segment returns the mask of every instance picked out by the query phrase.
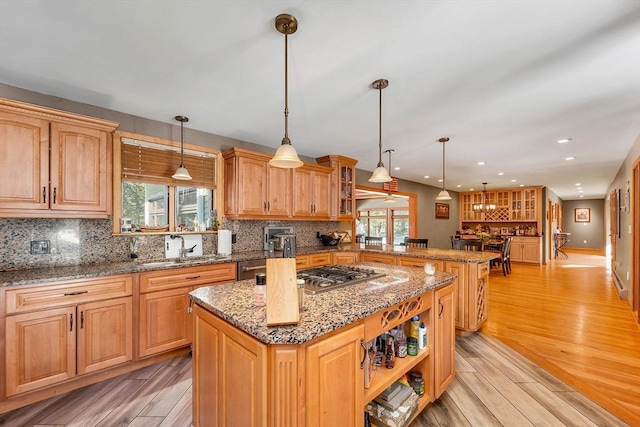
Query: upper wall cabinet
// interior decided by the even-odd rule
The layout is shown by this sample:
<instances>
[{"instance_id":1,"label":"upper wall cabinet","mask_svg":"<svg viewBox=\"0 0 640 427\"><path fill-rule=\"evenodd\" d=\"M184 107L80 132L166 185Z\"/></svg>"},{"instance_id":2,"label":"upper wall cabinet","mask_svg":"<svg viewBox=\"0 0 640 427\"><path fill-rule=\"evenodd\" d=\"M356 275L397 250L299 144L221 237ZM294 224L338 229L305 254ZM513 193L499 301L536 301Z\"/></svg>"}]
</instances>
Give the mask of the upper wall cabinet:
<instances>
[{"instance_id":1,"label":"upper wall cabinet","mask_svg":"<svg viewBox=\"0 0 640 427\"><path fill-rule=\"evenodd\" d=\"M466 192L460 193L460 222L539 222L541 209L541 187L531 187L521 189L488 191L486 202L496 204L496 208L493 212L483 213L474 211L473 205L477 203L482 203L483 192Z\"/></svg>"},{"instance_id":2,"label":"upper wall cabinet","mask_svg":"<svg viewBox=\"0 0 640 427\"><path fill-rule=\"evenodd\" d=\"M332 168L309 164L292 170L272 167L268 163L272 156L238 148L233 148L224 152L224 208L225 216L230 219L279 219L330 220L331 182Z\"/></svg>"},{"instance_id":3,"label":"upper wall cabinet","mask_svg":"<svg viewBox=\"0 0 640 427\"><path fill-rule=\"evenodd\" d=\"M330 218L333 220L346 221L352 221L355 216L355 168L357 160L338 155L329 155L315 159L318 164L330 167L334 170L331 175L330 206Z\"/></svg>"},{"instance_id":4,"label":"upper wall cabinet","mask_svg":"<svg viewBox=\"0 0 640 427\"><path fill-rule=\"evenodd\" d=\"M104 218L110 217L111 213L112 134L119 124L0 98L0 217Z\"/></svg>"}]
</instances>

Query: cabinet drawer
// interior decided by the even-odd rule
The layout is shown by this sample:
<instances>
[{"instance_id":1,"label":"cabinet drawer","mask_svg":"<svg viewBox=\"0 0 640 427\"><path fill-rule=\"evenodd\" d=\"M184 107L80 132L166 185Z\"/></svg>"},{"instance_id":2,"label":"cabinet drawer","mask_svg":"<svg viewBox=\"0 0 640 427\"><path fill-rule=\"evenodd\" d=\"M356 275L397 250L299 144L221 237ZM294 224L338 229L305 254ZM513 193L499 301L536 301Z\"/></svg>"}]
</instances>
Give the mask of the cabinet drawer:
<instances>
[{"instance_id":1,"label":"cabinet drawer","mask_svg":"<svg viewBox=\"0 0 640 427\"><path fill-rule=\"evenodd\" d=\"M436 271L444 271L444 263L443 261L431 259L414 257L398 256L397 259L397 265L402 266L424 268L425 263L430 263L436 265Z\"/></svg>"},{"instance_id":2,"label":"cabinet drawer","mask_svg":"<svg viewBox=\"0 0 640 427\"><path fill-rule=\"evenodd\" d=\"M140 274L140 292L144 293L153 291L171 289L179 287L203 285L222 282L234 281L236 278L236 263L226 263L204 266L179 268L179 269L164 270Z\"/></svg>"},{"instance_id":3,"label":"cabinet drawer","mask_svg":"<svg viewBox=\"0 0 640 427\"><path fill-rule=\"evenodd\" d=\"M6 314L25 312L68 305L128 296L132 295L132 279L130 275L122 275L103 278L89 279L51 284L46 286L26 287L18 287L6 291L5 295L6 299L5 306Z\"/></svg>"},{"instance_id":4,"label":"cabinet drawer","mask_svg":"<svg viewBox=\"0 0 640 427\"><path fill-rule=\"evenodd\" d=\"M391 265L396 265L396 257L391 255L379 254L364 252L363 251L360 255L361 262L373 262L386 264Z\"/></svg>"},{"instance_id":5,"label":"cabinet drawer","mask_svg":"<svg viewBox=\"0 0 640 427\"><path fill-rule=\"evenodd\" d=\"M309 266L312 267L323 266L331 264L331 253L326 252L328 253L314 254L310 255L309 258Z\"/></svg>"},{"instance_id":6,"label":"cabinet drawer","mask_svg":"<svg viewBox=\"0 0 640 427\"><path fill-rule=\"evenodd\" d=\"M297 256L296 259L296 269L298 270L308 268L310 267L310 258L307 254L303 256Z\"/></svg>"}]
</instances>

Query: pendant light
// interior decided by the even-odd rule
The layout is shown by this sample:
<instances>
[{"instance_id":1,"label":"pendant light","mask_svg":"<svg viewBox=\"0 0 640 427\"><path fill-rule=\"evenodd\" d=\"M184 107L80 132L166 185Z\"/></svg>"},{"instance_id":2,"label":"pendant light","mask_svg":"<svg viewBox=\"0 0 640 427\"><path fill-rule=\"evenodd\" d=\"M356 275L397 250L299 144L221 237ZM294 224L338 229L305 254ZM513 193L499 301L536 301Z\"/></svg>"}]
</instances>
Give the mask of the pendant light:
<instances>
[{"instance_id":1,"label":"pendant light","mask_svg":"<svg viewBox=\"0 0 640 427\"><path fill-rule=\"evenodd\" d=\"M180 180L191 180L192 178L188 171L184 166L184 160L183 162L184 152L184 136L183 138L184 130L184 123L189 121L188 117L184 116L175 116L175 120L179 121L181 124L181 152L180 165L172 176L173 179Z\"/></svg>"},{"instance_id":2,"label":"pendant light","mask_svg":"<svg viewBox=\"0 0 640 427\"><path fill-rule=\"evenodd\" d=\"M288 35L296 32L298 24L296 18L288 14L281 14L276 17L275 22L275 26L278 31L285 35L285 107L284 111L285 123L285 130L284 137L280 146L277 150L274 156L269 162L269 165L280 168L296 168L300 167L304 164L300 159L288 136L288 46Z\"/></svg>"},{"instance_id":3,"label":"pendant light","mask_svg":"<svg viewBox=\"0 0 640 427\"><path fill-rule=\"evenodd\" d=\"M392 179L382 161L382 89L388 87L389 83L387 79L377 79L372 84L372 88L379 90L379 161L377 166L369 180L369 182L379 183L390 182Z\"/></svg>"},{"instance_id":4,"label":"pendant light","mask_svg":"<svg viewBox=\"0 0 640 427\"><path fill-rule=\"evenodd\" d=\"M389 192L385 198L384 197L383 203L388 203L388 204L392 203L396 203L396 201L393 195ZM389 160L388 164L390 170L391 168L391 153L395 151L396 150L390 149L384 151L387 153L389 153Z\"/></svg>"},{"instance_id":5,"label":"pendant light","mask_svg":"<svg viewBox=\"0 0 640 427\"><path fill-rule=\"evenodd\" d=\"M472 206L473 211L479 213L488 213L492 212L496 210L496 205L492 203L488 203L488 199L486 189L487 182L483 183L484 188L482 194L482 203L474 203Z\"/></svg>"},{"instance_id":6,"label":"pendant light","mask_svg":"<svg viewBox=\"0 0 640 427\"><path fill-rule=\"evenodd\" d=\"M436 200L441 201L451 200L452 199L445 187L445 143L449 141L449 137L443 137L438 140L442 144L443 150L443 164L442 171L443 177L442 184L442 188L437 197L436 196Z\"/></svg>"}]
</instances>

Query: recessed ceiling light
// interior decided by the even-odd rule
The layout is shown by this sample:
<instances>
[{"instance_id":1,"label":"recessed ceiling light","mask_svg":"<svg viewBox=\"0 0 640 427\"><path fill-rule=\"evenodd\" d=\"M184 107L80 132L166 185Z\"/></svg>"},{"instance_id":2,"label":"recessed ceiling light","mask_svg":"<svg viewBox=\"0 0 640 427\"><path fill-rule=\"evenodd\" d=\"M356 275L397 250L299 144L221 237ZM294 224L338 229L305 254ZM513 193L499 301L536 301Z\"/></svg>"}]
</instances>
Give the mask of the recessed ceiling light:
<instances>
[{"instance_id":1,"label":"recessed ceiling light","mask_svg":"<svg viewBox=\"0 0 640 427\"><path fill-rule=\"evenodd\" d=\"M488 163L484 161L480 161L476 164L481 165L485 165Z\"/></svg>"},{"instance_id":2,"label":"recessed ceiling light","mask_svg":"<svg viewBox=\"0 0 640 427\"><path fill-rule=\"evenodd\" d=\"M499 172L498 174L499 176L503 176L504 174L504 172Z\"/></svg>"},{"instance_id":3,"label":"recessed ceiling light","mask_svg":"<svg viewBox=\"0 0 640 427\"><path fill-rule=\"evenodd\" d=\"M469 191L474 191L474 188L470 188Z\"/></svg>"},{"instance_id":4,"label":"recessed ceiling light","mask_svg":"<svg viewBox=\"0 0 640 427\"><path fill-rule=\"evenodd\" d=\"M577 183L574 185L578 186L581 186L581 183Z\"/></svg>"},{"instance_id":5,"label":"recessed ceiling light","mask_svg":"<svg viewBox=\"0 0 640 427\"><path fill-rule=\"evenodd\" d=\"M438 182L443 182L443 179L439 179Z\"/></svg>"},{"instance_id":6,"label":"recessed ceiling light","mask_svg":"<svg viewBox=\"0 0 640 427\"><path fill-rule=\"evenodd\" d=\"M570 157L566 157L565 160L569 161L577 159L575 157L571 156Z\"/></svg>"},{"instance_id":7,"label":"recessed ceiling light","mask_svg":"<svg viewBox=\"0 0 640 427\"><path fill-rule=\"evenodd\" d=\"M585 192L582 190L577 191L580 193L581 193Z\"/></svg>"},{"instance_id":8,"label":"recessed ceiling light","mask_svg":"<svg viewBox=\"0 0 640 427\"><path fill-rule=\"evenodd\" d=\"M396 171L401 169L399 168L401 167L394 167L394 171L395 169Z\"/></svg>"},{"instance_id":9,"label":"recessed ceiling light","mask_svg":"<svg viewBox=\"0 0 640 427\"><path fill-rule=\"evenodd\" d=\"M463 187L461 185L457 185L457 188Z\"/></svg>"},{"instance_id":10,"label":"recessed ceiling light","mask_svg":"<svg viewBox=\"0 0 640 427\"><path fill-rule=\"evenodd\" d=\"M558 143L566 143L572 140L572 138L565 138L557 140Z\"/></svg>"},{"instance_id":11,"label":"recessed ceiling light","mask_svg":"<svg viewBox=\"0 0 640 427\"><path fill-rule=\"evenodd\" d=\"M524 187L524 184L521 184L518 186L523 187Z\"/></svg>"},{"instance_id":12,"label":"recessed ceiling light","mask_svg":"<svg viewBox=\"0 0 640 427\"><path fill-rule=\"evenodd\" d=\"M584 198L584 195L581 195L578 197L583 198Z\"/></svg>"},{"instance_id":13,"label":"recessed ceiling light","mask_svg":"<svg viewBox=\"0 0 640 427\"><path fill-rule=\"evenodd\" d=\"M517 180L516 179L512 179L511 182L517 182Z\"/></svg>"},{"instance_id":14,"label":"recessed ceiling light","mask_svg":"<svg viewBox=\"0 0 640 427\"><path fill-rule=\"evenodd\" d=\"M423 177L426 179L427 179L430 177L427 175Z\"/></svg>"},{"instance_id":15,"label":"recessed ceiling light","mask_svg":"<svg viewBox=\"0 0 640 427\"><path fill-rule=\"evenodd\" d=\"M582 187L576 187L577 190L582 190Z\"/></svg>"}]
</instances>

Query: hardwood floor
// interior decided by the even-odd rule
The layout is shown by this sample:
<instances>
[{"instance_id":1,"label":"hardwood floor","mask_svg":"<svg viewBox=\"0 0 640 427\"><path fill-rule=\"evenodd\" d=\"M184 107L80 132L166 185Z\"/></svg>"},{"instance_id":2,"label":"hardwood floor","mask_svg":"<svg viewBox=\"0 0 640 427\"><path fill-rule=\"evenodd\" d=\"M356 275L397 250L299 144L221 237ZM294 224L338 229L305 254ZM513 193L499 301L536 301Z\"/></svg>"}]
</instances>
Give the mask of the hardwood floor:
<instances>
[{"instance_id":1,"label":"hardwood floor","mask_svg":"<svg viewBox=\"0 0 640 427\"><path fill-rule=\"evenodd\" d=\"M439 400L425 409L413 423L412 427L437 426L498 426L553 425L625 426L614 414L633 426L640 426L640 332L626 303L618 299L603 257L570 254L570 258L555 261L550 265L540 267L513 263L513 274L504 278L497 268L491 273L489 297L490 305L489 319L482 332L469 337L456 339L456 379ZM116 426L145 427L157 426L186 427L191 426L191 358L183 356L1 415L0 425L9 427Z\"/></svg>"},{"instance_id":2,"label":"hardwood floor","mask_svg":"<svg viewBox=\"0 0 640 427\"><path fill-rule=\"evenodd\" d=\"M491 274L489 292L489 317L481 332L494 336L538 365L632 425L640 427L640 330L626 301L620 300L611 279L611 272L607 266L609 261L604 256L570 253L568 259L561 257L544 266L513 264L513 273L506 277L495 272Z\"/></svg>"}]
</instances>

